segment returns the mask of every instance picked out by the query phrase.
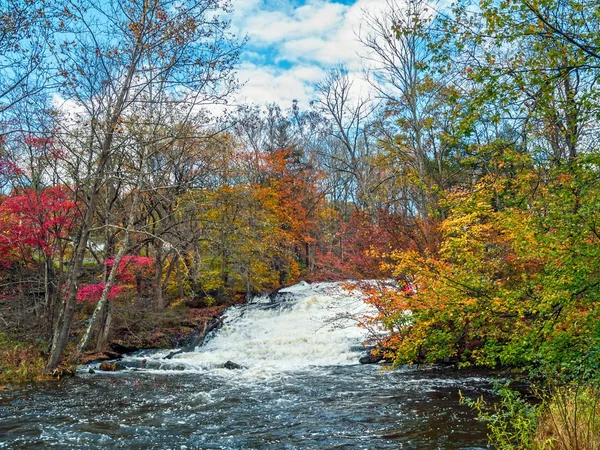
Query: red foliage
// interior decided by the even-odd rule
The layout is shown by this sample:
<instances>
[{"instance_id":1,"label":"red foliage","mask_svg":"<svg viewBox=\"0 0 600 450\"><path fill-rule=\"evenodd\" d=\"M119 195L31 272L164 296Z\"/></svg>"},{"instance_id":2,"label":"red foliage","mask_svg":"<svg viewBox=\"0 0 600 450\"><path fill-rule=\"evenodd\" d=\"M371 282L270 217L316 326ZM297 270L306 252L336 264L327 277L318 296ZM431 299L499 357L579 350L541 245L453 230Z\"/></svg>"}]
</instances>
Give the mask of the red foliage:
<instances>
[{"instance_id":1,"label":"red foliage","mask_svg":"<svg viewBox=\"0 0 600 450\"><path fill-rule=\"evenodd\" d=\"M0 159L0 175L4 177L9 178L13 176L19 176L24 172L17 165L10 161L6 160Z\"/></svg>"},{"instance_id":2,"label":"red foliage","mask_svg":"<svg viewBox=\"0 0 600 450\"><path fill-rule=\"evenodd\" d=\"M90 284L81 286L78 291L77 295L77 299L78 303L82 303L86 302L93 303L97 302L100 298L105 287L105 283L99 283L95 284ZM126 287L118 285L116 286L112 286L109 291L108 299L111 300L119 296Z\"/></svg>"},{"instance_id":3,"label":"red foliage","mask_svg":"<svg viewBox=\"0 0 600 450\"><path fill-rule=\"evenodd\" d=\"M54 144L54 139L47 137L38 137L31 135L27 135L24 139L24 143L34 148L41 149L46 148Z\"/></svg>"},{"instance_id":4,"label":"red foliage","mask_svg":"<svg viewBox=\"0 0 600 450\"><path fill-rule=\"evenodd\" d=\"M71 198L67 188L60 186L56 186L38 191L31 189L26 189L14 192L3 200L0 206L0 264L9 265L18 260L22 260L34 250L41 250L47 255L52 255L64 247L64 241L75 226L80 215L76 204Z\"/></svg>"},{"instance_id":5,"label":"red foliage","mask_svg":"<svg viewBox=\"0 0 600 450\"><path fill-rule=\"evenodd\" d=\"M381 268L382 256L388 254L394 250L414 248L416 240L409 230L411 228L399 217L386 211L380 211L376 217L370 216L365 212L356 211L347 222L341 223L333 241L329 243L322 243L317 247L316 260L316 278L330 280L387 278L392 275Z\"/></svg>"},{"instance_id":6,"label":"red foliage","mask_svg":"<svg viewBox=\"0 0 600 450\"><path fill-rule=\"evenodd\" d=\"M127 284L136 283L141 279L153 277L154 269L155 260L154 258L131 255L126 255L120 261L117 273L117 277L120 282ZM114 267L114 258L110 257L104 262L107 267Z\"/></svg>"},{"instance_id":7,"label":"red foliage","mask_svg":"<svg viewBox=\"0 0 600 450\"><path fill-rule=\"evenodd\" d=\"M108 300L113 300L123 293L130 285L134 285L138 293L142 290L143 280L153 276L155 260L153 258L130 255L126 255L120 261L116 276L117 283L109 289ZM99 300L105 287L105 283L98 283L84 285L79 288L77 295L77 299L79 303L87 302L94 303ZM110 257L105 261L105 265L112 268L114 265L114 257Z\"/></svg>"}]
</instances>

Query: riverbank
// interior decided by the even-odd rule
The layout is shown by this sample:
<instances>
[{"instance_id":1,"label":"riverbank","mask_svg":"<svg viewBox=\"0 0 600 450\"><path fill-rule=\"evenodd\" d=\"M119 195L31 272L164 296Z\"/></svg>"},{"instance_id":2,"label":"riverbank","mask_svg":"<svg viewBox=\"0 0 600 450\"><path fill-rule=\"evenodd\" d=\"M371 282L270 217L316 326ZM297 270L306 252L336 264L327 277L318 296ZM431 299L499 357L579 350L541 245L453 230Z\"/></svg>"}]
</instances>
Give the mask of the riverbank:
<instances>
[{"instance_id":1,"label":"riverbank","mask_svg":"<svg viewBox=\"0 0 600 450\"><path fill-rule=\"evenodd\" d=\"M141 350L156 349L164 349L184 347L209 331L209 323L220 317L227 305L216 306L199 308L187 308L181 312L178 318L171 318L160 327L133 332L129 329L124 327L119 328L109 342L106 350L100 352L90 351L86 352L79 361L83 365L91 362L117 359L126 354Z\"/></svg>"},{"instance_id":2,"label":"riverbank","mask_svg":"<svg viewBox=\"0 0 600 450\"><path fill-rule=\"evenodd\" d=\"M147 317L143 327L119 321L112 331L105 348L99 351L95 349L84 353L78 363L85 364L92 362L119 359L125 354L140 350L176 348L186 346L208 329L208 324L221 316L227 305L206 307L195 307L179 306L175 308L168 308L159 315ZM75 374L75 367L70 361L70 352L66 353L61 366L50 374L46 369L49 344L39 337L28 340L23 336L0 333L0 389L5 389L11 385L58 379ZM71 332L75 343L83 333L86 324L84 319L77 322L77 327Z\"/></svg>"}]
</instances>

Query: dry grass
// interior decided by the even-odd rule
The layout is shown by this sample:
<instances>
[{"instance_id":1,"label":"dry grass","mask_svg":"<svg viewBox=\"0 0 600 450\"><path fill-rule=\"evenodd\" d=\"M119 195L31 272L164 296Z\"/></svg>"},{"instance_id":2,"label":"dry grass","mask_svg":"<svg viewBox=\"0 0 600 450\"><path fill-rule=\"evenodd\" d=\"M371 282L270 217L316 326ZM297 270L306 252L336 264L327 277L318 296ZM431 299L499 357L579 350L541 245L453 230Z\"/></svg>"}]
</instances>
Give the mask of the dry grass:
<instances>
[{"instance_id":1,"label":"dry grass","mask_svg":"<svg viewBox=\"0 0 600 450\"><path fill-rule=\"evenodd\" d=\"M600 450L600 388L576 385L572 386L555 388L545 404L538 422L536 441L539 449L565 450Z\"/></svg>"}]
</instances>

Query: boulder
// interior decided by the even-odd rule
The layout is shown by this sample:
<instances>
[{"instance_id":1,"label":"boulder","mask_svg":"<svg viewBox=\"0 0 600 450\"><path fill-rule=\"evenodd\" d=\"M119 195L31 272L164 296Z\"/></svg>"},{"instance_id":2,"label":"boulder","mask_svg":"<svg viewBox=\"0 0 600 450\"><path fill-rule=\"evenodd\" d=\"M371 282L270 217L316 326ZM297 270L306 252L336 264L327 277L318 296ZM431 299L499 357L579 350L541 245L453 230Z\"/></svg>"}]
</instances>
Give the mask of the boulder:
<instances>
[{"instance_id":1,"label":"boulder","mask_svg":"<svg viewBox=\"0 0 600 450\"><path fill-rule=\"evenodd\" d=\"M117 359L121 358L121 355L115 352L109 351L103 351L105 352L93 353L89 353L82 356L79 362L83 365L92 364L104 361Z\"/></svg>"},{"instance_id":2,"label":"boulder","mask_svg":"<svg viewBox=\"0 0 600 450\"><path fill-rule=\"evenodd\" d=\"M100 364L99 368L100 369L98 370L111 372L123 370L124 368L123 366L117 363L111 362L104 362Z\"/></svg>"},{"instance_id":3,"label":"boulder","mask_svg":"<svg viewBox=\"0 0 600 450\"><path fill-rule=\"evenodd\" d=\"M111 342L109 345L112 351L120 355L137 351L140 349L138 346L135 346L124 344L120 342Z\"/></svg>"},{"instance_id":4,"label":"boulder","mask_svg":"<svg viewBox=\"0 0 600 450\"><path fill-rule=\"evenodd\" d=\"M379 355L372 351L370 351L365 355L360 358L359 361L360 364L374 364L378 363L383 360L383 356Z\"/></svg>"},{"instance_id":5,"label":"boulder","mask_svg":"<svg viewBox=\"0 0 600 450\"><path fill-rule=\"evenodd\" d=\"M226 369L231 370L243 369L244 367L240 365L229 360L225 363L224 363L222 367Z\"/></svg>"}]
</instances>

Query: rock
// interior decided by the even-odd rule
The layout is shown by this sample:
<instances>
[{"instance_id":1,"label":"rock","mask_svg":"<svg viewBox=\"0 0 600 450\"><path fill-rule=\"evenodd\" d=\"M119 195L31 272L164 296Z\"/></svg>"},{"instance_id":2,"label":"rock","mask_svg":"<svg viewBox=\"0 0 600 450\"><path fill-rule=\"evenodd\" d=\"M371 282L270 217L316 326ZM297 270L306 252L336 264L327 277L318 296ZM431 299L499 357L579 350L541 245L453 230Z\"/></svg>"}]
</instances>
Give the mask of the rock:
<instances>
[{"instance_id":1,"label":"rock","mask_svg":"<svg viewBox=\"0 0 600 450\"><path fill-rule=\"evenodd\" d=\"M120 342L113 342L109 344L109 346L112 351L121 355L128 353L131 353L139 350L139 347L125 344L121 344Z\"/></svg>"},{"instance_id":2,"label":"rock","mask_svg":"<svg viewBox=\"0 0 600 450\"><path fill-rule=\"evenodd\" d=\"M229 360L222 366L222 367L226 369L231 370L243 369L244 367Z\"/></svg>"},{"instance_id":3,"label":"rock","mask_svg":"<svg viewBox=\"0 0 600 450\"><path fill-rule=\"evenodd\" d=\"M59 379L63 378L67 376L75 376L76 372L76 366L60 366L56 368L51 372L52 376Z\"/></svg>"},{"instance_id":4,"label":"rock","mask_svg":"<svg viewBox=\"0 0 600 450\"><path fill-rule=\"evenodd\" d=\"M89 367L88 373L90 374L94 374L96 373L94 369L90 368Z\"/></svg>"},{"instance_id":5,"label":"rock","mask_svg":"<svg viewBox=\"0 0 600 450\"><path fill-rule=\"evenodd\" d=\"M360 345L350 346L350 351L355 352L369 352L375 349L376 348L374 345L368 346Z\"/></svg>"},{"instance_id":6,"label":"rock","mask_svg":"<svg viewBox=\"0 0 600 450\"><path fill-rule=\"evenodd\" d=\"M80 360L80 364L84 365L88 364L92 364L104 361L117 359L121 358L121 355L115 352L109 351L97 353L91 353L83 355Z\"/></svg>"},{"instance_id":7,"label":"rock","mask_svg":"<svg viewBox=\"0 0 600 450\"><path fill-rule=\"evenodd\" d=\"M375 364L383 360L383 356L378 355L376 354L372 351L371 351L366 355L362 356L359 360L360 365L361 364Z\"/></svg>"},{"instance_id":8,"label":"rock","mask_svg":"<svg viewBox=\"0 0 600 450\"><path fill-rule=\"evenodd\" d=\"M99 366L99 370L111 372L123 370L124 368L123 366L117 363L111 362L104 362Z\"/></svg>"}]
</instances>

